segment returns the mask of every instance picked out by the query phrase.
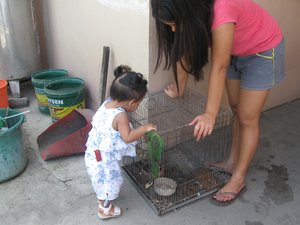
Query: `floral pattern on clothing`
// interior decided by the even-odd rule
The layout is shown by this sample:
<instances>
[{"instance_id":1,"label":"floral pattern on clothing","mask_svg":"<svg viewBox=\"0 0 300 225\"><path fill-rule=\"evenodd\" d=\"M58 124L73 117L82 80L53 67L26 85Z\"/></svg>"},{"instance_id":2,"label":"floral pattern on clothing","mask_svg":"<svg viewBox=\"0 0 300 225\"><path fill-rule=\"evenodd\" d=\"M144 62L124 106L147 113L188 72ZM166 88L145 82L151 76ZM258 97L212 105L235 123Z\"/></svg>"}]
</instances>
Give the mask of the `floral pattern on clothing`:
<instances>
[{"instance_id":1,"label":"floral pattern on clothing","mask_svg":"<svg viewBox=\"0 0 300 225\"><path fill-rule=\"evenodd\" d=\"M104 105L110 100L106 100L101 106L95 114L93 118L91 131L89 132L89 136L86 144L87 152L92 152L98 148L101 152L101 156L103 161L105 162L117 160L121 160L124 155L135 157L136 155L135 147L137 143L136 141L128 144L123 141L119 132L115 130L112 126L113 120L117 114L121 112L125 112L124 108L108 109ZM130 125L131 129L132 127L131 123Z\"/></svg>"},{"instance_id":2,"label":"floral pattern on clothing","mask_svg":"<svg viewBox=\"0 0 300 225\"><path fill-rule=\"evenodd\" d=\"M119 132L112 127L112 123L115 117L118 113L125 112L124 108L108 109L104 105L111 100L107 100L102 104L93 117L91 130L86 144L85 159L86 168L92 183L93 188L96 194L98 199L104 200L105 199L112 200L118 197L123 180L122 172L118 161L125 155L135 157L136 155L135 147L137 142L136 141L128 144L123 141ZM101 161L96 160L95 150L100 150L101 157ZM132 128L131 123L130 126Z\"/></svg>"},{"instance_id":3,"label":"floral pattern on clothing","mask_svg":"<svg viewBox=\"0 0 300 225\"><path fill-rule=\"evenodd\" d=\"M85 162L88 174L92 182L93 188L97 196L97 198L103 200L107 198L109 201L116 199L119 195L120 189L123 182L123 178L121 169L118 160L108 162L106 163L101 161L97 162L95 158L91 154L87 153L85 155Z\"/></svg>"}]
</instances>

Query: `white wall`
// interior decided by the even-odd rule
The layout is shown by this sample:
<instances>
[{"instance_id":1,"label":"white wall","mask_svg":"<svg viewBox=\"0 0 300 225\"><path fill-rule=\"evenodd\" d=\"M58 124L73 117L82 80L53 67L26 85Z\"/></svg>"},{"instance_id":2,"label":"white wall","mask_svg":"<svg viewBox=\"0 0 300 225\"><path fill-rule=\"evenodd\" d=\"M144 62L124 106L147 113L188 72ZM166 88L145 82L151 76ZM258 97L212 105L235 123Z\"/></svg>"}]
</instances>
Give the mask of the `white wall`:
<instances>
[{"instance_id":1,"label":"white wall","mask_svg":"<svg viewBox=\"0 0 300 225\"><path fill-rule=\"evenodd\" d=\"M43 7L44 27L47 51L48 63L51 68L63 68L68 70L71 76L79 77L85 80L88 92L87 93L88 106L96 110L99 100L100 77L103 46L110 46L109 77L107 91L113 76L112 71L118 64L126 64L130 66L135 70L147 75L148 73L149 50L148 46L149 34L149 8L147 0L116 0L112 1L104 0L43 0Z\"/></svg>"}]
</instances>

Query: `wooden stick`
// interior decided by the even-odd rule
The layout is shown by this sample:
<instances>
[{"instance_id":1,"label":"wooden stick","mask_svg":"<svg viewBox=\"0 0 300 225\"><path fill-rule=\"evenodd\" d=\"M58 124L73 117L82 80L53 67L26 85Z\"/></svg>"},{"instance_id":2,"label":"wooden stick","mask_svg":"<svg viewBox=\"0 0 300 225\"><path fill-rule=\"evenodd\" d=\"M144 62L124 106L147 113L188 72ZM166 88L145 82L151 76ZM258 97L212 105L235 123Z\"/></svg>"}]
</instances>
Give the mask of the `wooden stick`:
<instances>
[{"instance_id":1,"label":"wooden stick","mask_svg":"<svg viewBox=\"0 0 300 225\"><path fill-rule=\"evenodd\" d=\"M104 46L103 49L102 65L101 70L100 83L100 87L102 88L99 88L100 94L100 101L99 106L104 102L106 95L107 76L108 70L109 60L110 48L108 46Z\"/></svg>"}]
</instances>

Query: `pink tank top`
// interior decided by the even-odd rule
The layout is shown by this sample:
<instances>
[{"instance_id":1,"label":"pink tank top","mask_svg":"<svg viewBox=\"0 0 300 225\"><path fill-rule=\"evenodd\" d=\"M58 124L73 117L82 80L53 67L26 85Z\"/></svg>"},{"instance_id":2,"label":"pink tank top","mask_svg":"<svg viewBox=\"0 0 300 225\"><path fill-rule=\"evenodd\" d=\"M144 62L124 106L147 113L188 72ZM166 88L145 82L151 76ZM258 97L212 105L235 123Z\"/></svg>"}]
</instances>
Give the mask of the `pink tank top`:
<instances>
[{"instance_id":1,"label":"pink tank top","mask_svg":"<svg viewBox=\"0 0 300 225\"><path fill-rule=\"evenodd\" d=\"M216 29L220 26L231 22L235 23L233 48L232 49L232 55L241 56L252 54L260 52L274 48L278 44L279 44L283 37L282 32L276 21L262 8L256 3L251 0L215 0L214 7L214 15L212 27L212 30Z\"/></svg>"}]
</instances>

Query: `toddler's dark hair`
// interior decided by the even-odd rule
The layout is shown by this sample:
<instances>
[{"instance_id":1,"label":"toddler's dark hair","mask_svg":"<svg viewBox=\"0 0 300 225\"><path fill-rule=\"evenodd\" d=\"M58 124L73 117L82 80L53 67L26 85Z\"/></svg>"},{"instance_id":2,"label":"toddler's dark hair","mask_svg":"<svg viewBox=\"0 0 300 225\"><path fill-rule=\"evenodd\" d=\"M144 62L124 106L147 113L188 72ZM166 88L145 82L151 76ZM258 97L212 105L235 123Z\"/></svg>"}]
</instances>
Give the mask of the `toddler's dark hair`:
<instances>
[{"instance_id":1,"label":"toddler's dark hair","mask_svg":"<svg viewBox=\"0 0 300 225\"><path fill-rule=\"evenodd\" d=\"M142 74L137 72L131 71L131 68L127 66L122 65L115 68L114 71L115 78L112 83L110 89L110 96L113 100L122 101L131 100L135 100L137 101L142 99L145 95L147 91L147 80L144 79Z\"/></svg>"}]
</instances>

